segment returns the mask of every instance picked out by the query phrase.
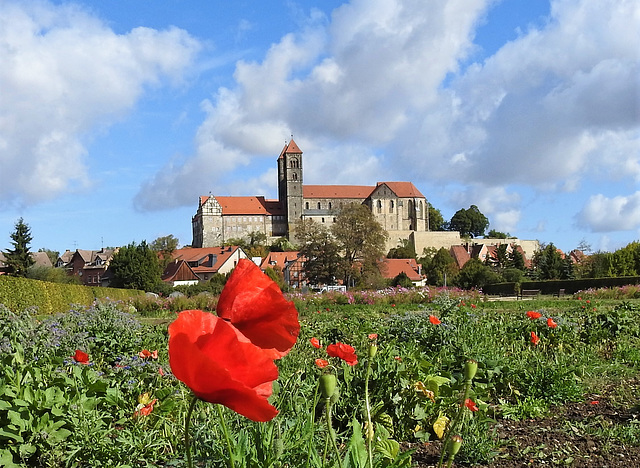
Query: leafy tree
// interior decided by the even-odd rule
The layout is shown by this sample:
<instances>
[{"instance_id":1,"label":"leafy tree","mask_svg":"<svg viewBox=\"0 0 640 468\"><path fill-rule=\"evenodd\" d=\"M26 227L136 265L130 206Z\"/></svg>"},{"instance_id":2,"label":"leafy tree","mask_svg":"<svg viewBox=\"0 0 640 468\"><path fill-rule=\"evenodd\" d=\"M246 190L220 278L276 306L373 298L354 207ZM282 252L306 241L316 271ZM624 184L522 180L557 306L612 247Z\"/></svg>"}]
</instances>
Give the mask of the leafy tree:
<instances>
[{"instance_id":1,"label":"leafy tree","mask_svg":"<svg viewBox=\"0 0 640 468\"><path fill-rule=\"evenodd\" d=\"M397 247L391 249L387 254L387 258L400 259L405 259L416 258L416 254L414 246L412 242L408 239L400 239Z\"/></svg>"},{"instance_id":2,"label":"leafy tree","mask_svg":"<svg viewBox=\"0 0 640 468\"><path fill-rule=\"evenodd\" d=\"M340 254L340 248L337 242L325 227L309 219L297 221L294 227L295 237L300 244L300 254L306 258L304 265L304 269L307 280L312 284L325 284L332 285L336 283L336 279L344 269L343 264L343 260Z\"/></svg>"},{"instance_id":3,"label":"leafy tree","mask_svg":"<svg viewBox=\"0 0 640 468\"><path fill-rule=\"evenodd\" d=\"M392 286L397 287L412 288L413 284L410 278L409 278L405 272L400 272L392 281Z\"/></svg>"},{"instance_id":4,"label":"leafy tree","mask_svg":"<svg viewBox=\"0 0 640 468\"><path fill-rule=\"evenodd\" d=\"M164 271L167 266L172 260L173 252L178 248L179 240L171 234L166 236L158 237L150 244L150 248L158 255L158 259L161 271Z\"/></svg>"},{"instance_id":5,"label":"leafy tree","mask_svg":"<svg viewBox=\"0 0 640 468\"><path fill-rule=\"evenodd\" d=\"M571 273L570 269L560 253L553 243L550 243L542 249L538 251L534 254L533 263L537 278L542 280L553 279L568 279L571 277Z\"/></svg>"},{"instance_id":6,"label":"leafy tree","mask_svg":"<svg viewBox=\"0 0 640 468\"><path fill-rule=\"evenodd\" d=\"M388 234L376 220L372 212L363 204L351 203L342 208L337 217L331 231L337 241L344 256L346 266L343 273L344 282L348 286L352 285L355 279L356 261L360 266L361 276L381 276L378 263L379 259L383 257Z\"/></svg>"},{"instance_id":7,"label":"leafy tree","mask_svg":"<svg viewBox=\"0 0 640 468\"><path fill-rule=\"evenodd\" d=\"M13 248L4 252L5 262L8 267L9 274L22 277L26 276L28 270L34 263L29 247L32 238L30 228L24 221L22 217L15 223L15 230L10 236Z\"/></svg>"},{"instance_id":8,"label":"leafy tree","mask_svg":"<svg viewBox=\"0 0 640 468\"><path fill-rule=\"evenodd\" d=\"M139 246L134 242L120 249L112 258L109 268L112 272L112 286L117 288L138 289L146 291L152 291L161 281L161 275L160 266L155 253L144 240Z\"/></svg>"},{"instance_id":9,"label":"leafy tree","mask_svg":"<svg viewBox=\"0 0 640 468\"><path fill-rule=\"evenodd\" d=\"M445 280L447 285L452 285L458 272L455 260L451 255L448 249L441 247L425 266L425 272L429 284L440 286L445 285Z\"/></svg>"},{"instance_id":10,"label":"leafy tree","mask_svg":"<svg viewBox=\"0 0 640 468\"><path fill-rule=\"evenodd\" d=\"M505 233L503 232L497 231L493 229L486 234L485 238L500 239L506 239L511 236L510 235L509 233Z\"/></svg>"},{"instance_id":11,"label":"leafy tree","mask_svg":"<svg viewBox=\"0 0 640 468\"><path fill-rule=\"evenodd\" d=\"M440 210L435 208L429 203L428 204L429 228L430 231L442 231L446 230L445 222L442 214Z\"/></svg>"},{"instance_id":12,"label":"leafy tree","mask_svg":"<svg viewBox=\"0 0 640 468\"><path fill-rule=\"evenodd\" d=\"M449 230L460 232L461 236L466 237L479 237L484 235L485 230L489 225L489 221L480 211L476 205L471 205L469 209L459 209L453 216L449 224Z\"/></svg>"},{"instance_id":13,"label":"leafy tree","mask_svg":"<svg viewBox=\"0 0 640 468\"><path fill-rule=\"evenodd\" d=\"M496 250L496 255L497 257L495 266L502 269L507 267L509 259L509 255L507 251L508 247L507 244L500 244Z\"/></svg>"},{"instance_id":14,"label":"leafy tree","mask_svg":"<svg viewBox=\"0 0 640 468\"><path fill-rule=\"evenodd\" d=\"M473 258L467 261L456 277L456 284L464 289L481 288L489 284L500 282L503 278L490 267L484 265L482 261L476 258Z\"/></svg>"},{"instance_id":15,"label":"leafy tree","mask_svg":"<svg viewBox=\"0 0 640 468\"><path fill-rule=\"evenodd\" d=\"M277 252L292 251L296 250L295 246L285 237L280 237L274 241L269 247L270 252Z\"/></svg>"}]
</instances>

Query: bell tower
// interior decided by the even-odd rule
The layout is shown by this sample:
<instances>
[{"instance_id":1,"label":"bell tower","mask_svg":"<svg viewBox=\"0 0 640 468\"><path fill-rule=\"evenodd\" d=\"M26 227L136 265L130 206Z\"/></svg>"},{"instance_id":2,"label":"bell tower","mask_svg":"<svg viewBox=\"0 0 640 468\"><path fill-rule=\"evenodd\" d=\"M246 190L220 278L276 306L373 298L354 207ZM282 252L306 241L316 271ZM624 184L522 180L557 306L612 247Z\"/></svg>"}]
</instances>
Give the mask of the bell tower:
<instances>
[{"instance_id":1,"label":"bell tower","mask_svg":"<svg viewBox=\"0 0 640 468\"><path fill-rule=\"evenodd\" d=\"M303 183L302 152L294 141L292 137L288 144L285 145L278 159L278 191L279 201L285 212L287 225L287 235L290 237L293 225L302 218L303 208Z\"/></svg>"}]
</instances>

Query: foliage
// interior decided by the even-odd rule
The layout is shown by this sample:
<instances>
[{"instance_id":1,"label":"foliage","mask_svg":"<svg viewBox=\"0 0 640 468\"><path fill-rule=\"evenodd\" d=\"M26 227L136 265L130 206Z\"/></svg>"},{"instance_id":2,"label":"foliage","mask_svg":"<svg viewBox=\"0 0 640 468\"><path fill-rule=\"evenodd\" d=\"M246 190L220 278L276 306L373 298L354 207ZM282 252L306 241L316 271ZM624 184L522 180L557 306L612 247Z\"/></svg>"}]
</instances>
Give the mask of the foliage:
<instances>
[{"instance_id":1,"label":"foliage","mask_svg":"<svg viewBox=\"0 0 640 468\"><path fill-rule=\"evenodd\" d=\"M5 262L8 267L9 274L22 277L26 276L28 270L34 263L29 247L32 238L29 226L24 222L23 218L19 218L15 225L15 230L10 236L13 248L4 252Z\"/></svg>"},{"instance_id":2,"label":"foliage","mask_svg":"<svg viewBox=\"0 0 640 468\"><path fill-rule=\"evenodd\" d=\"M380 275L378 261L384 254L384 250L388 234L376 220L370 209L366 205L351 203L342 208L331 228L331 232L337 241L344 259L343 270L343 280L345 285L352 286L358 279L358 270L362 271L362 276Z\"/></svg>"},{"instance_id":3,"label":"foliage","mask_svg":"<svg viewBox=\"0 0 640 468\"><path fill-rule=\"evenodd\" d=\"M408 239L400 239L397 247L391 249L387 254L387 258L398 259L416 259L416 255L415 248L412 242Z\"/></svg>"},{"instance_id":4,"label":"foliage","mask_svg":"<svg viewBox=\"0 0 640 468\"><path fill-rule=\"evenodd\" d=\"M485 238L500 239L506 239L510 237L510 234L508 233L501 232L494 229L492 229L486 234Z\"/></svg>"},{"instance_id":5,"label":"foliage","mask_svg":"<svg viewBox=\"0 0 640 468\"><path fill-rule=\"evenodd\" d=\"M172 260L173 253L177 248L179 244L179 239L170 234L171 235L163 236L157 238L149 244L149 248L157 254L161 271L165 270L167 266Z\"/></svg>"},{"instance_id":6,"label":"foliage","mask_svg":"<svg viewBox=\"0 0 640 468\"><path fill-rule=\"evenodd\" d=\"M472 258L466 262L455 279L456 284L463 289L482 288L486 285L501 282L502 278L499 274L495 272L493 268L485 265L478 258Z\"/></svg>"},{"instance_id":7,"label":"foliage","mask_svg":"<svg viewBox=\"0 0 640 468\"><path fill-rule=\"evenodd\" d=\"M445 222L443 217L441 211L432 206L431 203L428 203L429 229L431 231L442 231L446 230Z\"/></svg>"},{"instance_id":8,"label":"foliage","mask_svg":"<svg viewBox=\"0 0 640 468\"><path fill-rule=\"evenodd\" d=\"M121 248L118 252L114 254L110 264L109 269L112 273L112 286L117 288L136 289L147 291L152 291L160 282L161 273L159 264L156 255L144 240L138 245L134 242Z\"/></svg>"},{"instance_id":9,"label":"foliage","mask_svg":"<svg viewBox=\"0 0 640 468\"><path fill-rule=\"evenodd\" d=\"M427 276L427 282L430 284L440 286L447 284L453 284L458 273L458 268L448 249L441 247L429 261L420 260L424 267L424 272Z\"/></svg>"},{"instance_id":10,"label":"foliage","mask_svg":"<svg viewBox=\"0 0 640 468\"><path fill-rule=\"evenodd\" d=\"M340 255L340 248L337 242L326 228L310 219L306 220L301 220L296 224L294 229L296 238L300 244L300 255L305 258L304 269L307 280L314 285L326 284L331 285L335 284L342 270L344 270L343 261Z\"/></svg>"},{"instance_id":11,"label":"foliage","mask_svg":"<svg viewBox=\"0 0 640 468\"><path fill-rule=\"evenodd\" d=\"M60 252L44 248L40 248L39 250L38 248L38 252L45 252L51 262L51 264L55 266L55 265L57 261L60 256Z\"/></svg>"},{"instance_id":12,"label":"foliage","mask_svg":"<svg viewBox=\"0 0 640 468\"><path fill-rule=\"evenodd\" d=\"M535 277L542 280L555 279L569 279L572 277L571 262L568 258L563 258L561 254L552 242L540 250L535 252L532 262L534 266Z\"/></svg>"},{"instance_id":13,"label":"foliage","mask_svg":"<svg viewBox=\"0 0 640 468\"><path fill-rule=\"evenodd\" d=\"M484 235L485 230L489 225L489 220L480 211L476 205L471 205L469 209L460 209L454 214L449 223L449 230L454 231L458 231L462 237L479 237Z\"/></svg>"},{"instance_id":14,"label":"foliage","mask_svg":"<svg viewBox=\"0 0 640 468\"><path fill-rule=\"evenodd\" d=\"M28 269L26 278L57 283L68 284L82 284L81 279L75 275L69 275L65 269L33 265Z\"/></svg>"}]
</instances>

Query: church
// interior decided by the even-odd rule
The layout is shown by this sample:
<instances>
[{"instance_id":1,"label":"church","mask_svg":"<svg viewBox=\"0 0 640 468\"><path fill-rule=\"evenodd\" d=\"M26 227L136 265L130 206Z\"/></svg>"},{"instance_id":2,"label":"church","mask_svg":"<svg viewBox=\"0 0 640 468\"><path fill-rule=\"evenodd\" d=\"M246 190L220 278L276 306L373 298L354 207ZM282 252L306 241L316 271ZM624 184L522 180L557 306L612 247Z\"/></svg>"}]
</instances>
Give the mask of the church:
<instances>
[{"instance_id":1,"label":"church","mask_svg":"<svg viewBox=\"0 0 640 468\"><path fill-rule=\"evenodd\" d=\"M270 241L279 237L292 237L295 223L302 219L311 219L328 227L334 222L341 208L350 203L364 204L371 210L375 218L387 232L392 246L397 244L398 239L407 239L418 233L429 231L428 207L426 197L410 182L379 182L374 186L348 185L303 185L303 153L292 138L284 147L277 160L278 170L278 200L269 200L262 196L200 196L197 212L192 218L193 248L221 246L230 239L242 238L253 232L263 232Z\"/></svg>"}]
</instances>

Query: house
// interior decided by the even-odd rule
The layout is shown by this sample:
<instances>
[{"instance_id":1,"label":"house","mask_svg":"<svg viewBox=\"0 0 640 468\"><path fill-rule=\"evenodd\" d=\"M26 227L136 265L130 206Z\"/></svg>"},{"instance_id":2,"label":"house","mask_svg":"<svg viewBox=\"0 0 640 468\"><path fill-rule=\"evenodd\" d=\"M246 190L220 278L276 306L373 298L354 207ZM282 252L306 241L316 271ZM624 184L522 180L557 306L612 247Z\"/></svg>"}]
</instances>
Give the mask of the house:
<instances>
[{"instance_id":1,"label":"house","mask_svg":"<svg viewBox=\"0 0 640 468\"><path fill-rule=\"evenodd\" d=\"M46 252L31 252L30 255L33 261L33 266L48 268L50 268L53 266L51 261ZM6 258L0 250L0 275L9 273L9 267L6 262Z\"/></svg>"},{"instance_id":2,"label":"house","mask_svg":"<svg viewBox=\"0 0 640 468\"><path fill-rule=\"evenodd\" d=\"M384 258L380 263L380 271L383 277L390 280L396 278L399 274L404 273L410 279L414 286L424 286L426 283L426 275L422 274L421 265L414 259L396 259Z\"/></svg>"},{"instance_id":3,"label":"house","mask_svg":"<svg viewBox=\"0 0 640 468\"><path fill-rule=\"evenodd\" d=\"M236 197L220 196L200 196L197 211L192 219L193 247L210 247L222 245L230 239L244 237L253 232L262 232L270 239L286 236L293 240L293 228L296 222L303 219L310 219L327 226L331 225L342 207L351 203L363 204L368 207L385 230L391 233L390 238L408 238L412 232L429 231L427 200L411 182L379 182L374 186L346 185L303 185L303 153L292 138L284 147L277 159L278 173L278 200L268 200L261 196Z\"/></svg>"},{"instance_id":4,"label":"house","mask_svg":"<svg viewBox=\"0 0 640 468\"><path fill-rule=\"evenodd\" d=\"M69 275L73 275L79 277L84 285L89 286L108 286L109 280L109 276L107 273L109 265L113 256L119 249L102 249L98 251L77 249L71 256L69 260L65 262L69 257L67 251L57 259L56 265L63 265L62 267L66 269Z\"/></svg>"},{"instance_id":5,"label":"house","mask_svg":"<svg viewBox=\"0 0 640 468\"><path fill-rule=\"evenodd\" d=\"M162 277L163 281L171 283L174 285L181 284L195 284L195 282L200 282L209 281L216 273L225 274L230 273L235 267L240 259L248 257L244 250L237 246L225 246L223 247L189 248L177 249L172 254L173 261L165 268Z\"/></svg>"}]
</instances>

